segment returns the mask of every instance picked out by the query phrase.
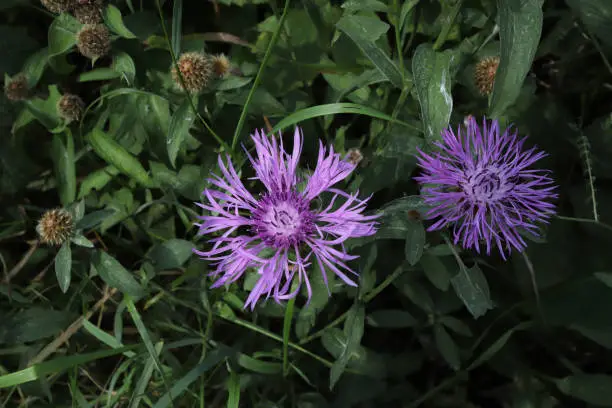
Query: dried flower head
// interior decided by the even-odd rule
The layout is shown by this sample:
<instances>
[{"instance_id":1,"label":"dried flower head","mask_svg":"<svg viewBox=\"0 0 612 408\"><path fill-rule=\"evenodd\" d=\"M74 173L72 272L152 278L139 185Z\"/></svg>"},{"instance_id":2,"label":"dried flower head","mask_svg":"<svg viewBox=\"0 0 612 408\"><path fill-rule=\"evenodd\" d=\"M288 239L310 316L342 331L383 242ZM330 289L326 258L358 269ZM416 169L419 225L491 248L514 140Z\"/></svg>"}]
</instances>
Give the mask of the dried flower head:
<instances>
[{"instance_id":1,"label":"dried flower head","mask_svg":"<svg viewBox=\"0 0 612 408\"><path fill-rule=\"evenodd\" d=\"M95 24L102 23L103 19L102 14L102 10L104 5L102 0L78 0L72 11L76 19L82 24Z\"/></svg>"},{"instance_id":2,"label":"dried flower head","mask_svg":"<svg viewBox=\"0 0 612 408\"><path fill-rule=\"evenodd\" d=\"M212 66L211 59L205 54L197 52L188 52L181 55L177 63L179 71L174 66L172 69L172 76L175 83L179 88L183 89L183 87L178 71L181 73L187 90L192 93L198 93L202 91L208 83L210 79L212 71Z\"/></svg>"},{"instance_id":3,"label":"dried flower head","mask_svg":"<svg viewBox=\"0 0 612 408\"><path fill-rule=\"evenodd\" d=\"M351 194L332 187L350 175L356 166L342 159L332 148L328 149L320 142L317 165L312 174L304 181L298 175L298 164L303 142L301 130L295 129L292 153L286 152L281 139L257 131L251 137L255 144L256 158L247 153L257 179L266 189L258 196L248 191L240 179L229 157L226 164L219 156L219 166L222 176L213 175L211 188L203 192L205 204L197 204L209 213L200 217L203 221L199 226L199 234L216 234L208 240L213 247L205 251L194 251L204 259L215 262L216 268L211 275L219 277L212 287L217 287L237 281L250 267L257 271L259 278L244 305L252 309L261 297L273 297L277 302L295 297L301 284L305 283L309 300L312 293L307 268L316 262L327 285L326 270L334 273L347 284L353 286L357 285L347 274L356 274L345 262L358 258L347 253L343 244L348 238L370 236L376 232L376 216L363 215L368 199L362 200L357 197L358 193ZM328 205L317 207L315 203L325 191L331 195ZM290 291L296 278L298 284L296 290Z\"/></svg>"},{"instance_id":4,"label":"dried flower head","mask_svg":"<svg viewBox=\"0 0 612 408\"><path fill-rule=\"evenodd\" d=\"M66 120L67 122L78 121L81 117L83 113L85 106L84 102L79 96L71 94L65 94L57 101L57 111L60 117Z\"/></svg>"},{"instance_id":5,"label":"dried flower head","mask_svg":"<svg viewBox=\"0 0 612 408\"><path fill-rule=\"evenodd\" d=\"M111 40L109 31L103 24L85 24L77 35L77 48L82 55L88 58L93 59L101 57L107 54L111 48Z\"/></svg>"},{"instance_id":6,"label":"dried flower head","mask_svg":"<svg viewBox=\"0 0 612 408\"><path fill-rule=\"evenodd\" d=\"M6 83L4 87L5 95L9 100L14 101L19 101L28 99L29 95L29 87L27 78L24 73L19 73L12 78Z\"/></svg>"},{"instance_id":7,"label":"dried flower head","mask_svg":"<svg viewBox=\"0 0 612 408\"><path fill-rule=\"evenodd\" d=\"M36 229L42 243L51 245L60 246L72 236L73 230L73 218L71 213L63 209L53 209L45 212L39 221Z\"/></svg>"},{"instance_id":8,"label":"dried flower head","mask_svg":"<svg viewBox=\"0 0 612 408\"><path fill-rule=\"evenodd\" d=\"M527 246L520 231L538 236L538 223L546 223L555 211L551 201L557 197L553 181L548 175L548 171L530 167L547 154L534 148L523 149L526 138L520 138L508 129L501 134L498 121L484 122L482 130L472 116L464 133L459 127L456 135L452 129L444 130L442 141L434 143L439 150L430 154L419 151L418 163L424 172L416 180L423 184L422 193L425 202L430 208L427 215L436 220L429 230L437 230L453 225L454 243L461 243L464 248L474 248L479 252L482 241L486 247L486 253L491 254L491 247L496 245L504 258L514 249L521 251Z\"/></svg>"},{"instance_id":9,"label":"dried flower head","mask_svg":"<svg viewBox=\"0 0 612 408\"><path fill-rule=\"evenodd\" d=\"M219 54L211 57L212 62L213 70L217 76L222 77L226 75L230 70L231 64L228 58L223 54Z\"/></svg>"},{"instance_id":10,"label":"dried flower head","mask_svg":"<svg viewBox=\"0 0 612 408\"><path fill-rule=\"evenodd\" d=\"M363 155L359 148L350 148L347 153L346 158L349 162L356 166L357 166L361 163L363 159Z\"/></svg>"},{"instance_id":11,"label":"dried flower head","mask_svg":"<svg viewBox=\"0 0 612 408\"><path fill-rule=\"evenodd\" d=\"M481 94L485 96L490 95L493 90L494 83L497 69L499 65L500 59L499 57L487 57L482 59L476 64L474 76L475 83Z\"/></svg>"},{"instance_id":12,"label":"dried flower head","mask_svg":"<svg viewBox=\"0 0 612 408\"><path fill-rule=\"evenodd\" d=\"M41 0L41 4L47 9L51 12L58 14L69 10L75 5L75 0Z\"/></svg>"}]
</instances>

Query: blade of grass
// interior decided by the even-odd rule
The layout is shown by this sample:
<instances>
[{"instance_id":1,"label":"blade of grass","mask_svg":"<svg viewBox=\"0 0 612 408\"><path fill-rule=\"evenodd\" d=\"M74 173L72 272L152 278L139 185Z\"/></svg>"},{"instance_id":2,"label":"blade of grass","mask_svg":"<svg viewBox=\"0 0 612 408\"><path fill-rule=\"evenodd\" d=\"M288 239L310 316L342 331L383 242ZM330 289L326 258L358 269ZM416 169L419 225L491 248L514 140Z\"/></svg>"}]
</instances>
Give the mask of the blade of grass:
<instances>
[{"instance_id":1,"label":"blade of grass","mask_svg":"<svg viewBox=\"0 0 612 408\"><path fill-rule=\"evenodd\" d=\"M175 55L180 55L181 49L182 26L182 22L183 0L174 0L173 8L172 29L172 49Z\"/></svg>"},{"instance_id":2,"label":"blade of grass","mask_svg":"<svg viewBox=\"0 0 612 408\"><path fill-rule=\"evenodd\" d=\"M288 348L293 318L295 301L296 297L294 297L289 300L285 311L283 333L283 376L286 377L289 372L289 367Z\"/></svg>"},{"instance_id":3,"label":"blade of grass","mask_svg":"<svg viewBox=\"0 0 612 408\"><path fill-rule=\"evenodd\" d=\"M145 365L141 374L141 377L138 381L132 395L132 401L129 407L132 408L137 408L141 406L140 403L143 397L153 372L155 361L154 359L150 357L145 364ZM155 346L156 355L159 356L163 347L163 342L158 342Z\"/></svg>"},{"instance_id":4,"label":"blade of grass","mask_svg":"<svg viewBox=\"0 0 612 408\"><path fill-rule=\"evenodd\" d=\"M232 371L228 380L227 388L228 390L228 395L227 408L239 408L240 398L240 385L239 378L236 372Z\"/></svg>"}]
</instances>

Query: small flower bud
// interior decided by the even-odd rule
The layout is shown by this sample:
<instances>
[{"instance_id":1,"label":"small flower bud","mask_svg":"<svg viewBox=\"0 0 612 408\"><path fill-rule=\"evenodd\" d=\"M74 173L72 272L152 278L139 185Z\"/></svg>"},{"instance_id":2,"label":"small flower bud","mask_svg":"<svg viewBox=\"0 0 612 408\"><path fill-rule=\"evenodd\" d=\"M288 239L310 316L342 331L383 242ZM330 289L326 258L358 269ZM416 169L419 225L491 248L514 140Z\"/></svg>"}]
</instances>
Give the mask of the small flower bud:
<instances>
[{"instance_id":1,"label":"small flower bud","mask_svg":"<svg viewBox=\"0 0 612 408\"><path fill-rule=\"evenodd\" d=\"M57 14L67 11L73 7L75 3L75 0L41 0L42 5L51 12Z\"/></svg>"},{"instance_id":2,"label":"small flower bud","mask_svg":"<svg viewBox=\"0 0 612 408\"><path fill-rule=\"evenodd\" d=\"M482 59L476 64L474 77L475 83L481 95L486 96L490 95L493 90L494 83L497 69L500 61L500 57L487 57Z\"/></svg>"},{"instance_id":3,"label":"small flower bud","mask_svg":"<svg viewBox=\"0 0 612 408\"><path fill-rule=\"evenodd\" d=\"M217 76L222 77L226 75L229 71L231 67L231 64L228 58L223 54L219 54L211 57L212 61L213 70Z\"/></svg>"},{"instance_id":4,"label":"small flower bud","mask_svg":"<svg viewBox=\"0 0 612 408\"><path fill-rule=\"evenodd\" d=\"M196 52L189 52L181 55L177 64L184 81L186 89L192 93L198 93L202 91L208 83L213 69L211 61L205 54ZM172 76L175 83L183 90L183 85L176 67L172 67Z\"/></svg>"},{"instance_id":5,"label":"small flower bud","mask_svg":"<svg viewBox=\"0 0 612 408\"><path fill-rule=\"evenodd\" d=\"M71 94L65 94L58 100L57 105L57 111L60 117L64 119L67 122L78 121L81 117L83 113L85 106L84 102L79 96Z\"/></svg>"},{"instance_id":6,"label":"small flower bud","mask_svg":"<svg viewBox=\"0 0 612 408\"><path fill-rule=\"evenodd\" d=\"M77 48L82 55L88 58L93 59L101 57L107 54L111 48L110 32L104 25L98 24L85 24L77 35Z\"/></svg>"},{"instance_id":7,"label":"small flower bud","mask_svg":"<svg viewBox=\"0 0 612 408\"><path fill-rule=\"evenodd\" d=\"M73 9L73 13L76 19L82 24L95 24L102 23L103 20L102 13L103 4L102 0L79 0Z\"/></svg>"},{"instance_id":8,"label":"small flower bud","mask_svg":"<svg viewBox=\"0 0 612 408\"><path fill-rule=\"evenodd\" d=\"M56 246L60 246L72 236L73 232L73 218L71 213L63 209L53 209L45 212L39 221L36 229L42 243Z\"/></svg>"},{"instance_id":9,"label":"small flower bud","mask_svg":"<svg viewBox=\"0 0 612 408\"><path fill-rule=\"evenodd\" d=\"M354 165L357 166L362 162L363 158L363 156L361 152L358 148L350 148L347 153L346 157L349 162Z\"/></svg>"},{"instance_id":10,"label":"small flower bud","mask_svg":"<svg viewBox=\"0 0 612 408\"><path fill-rule=\"evenodd\" d=\"M20 101L28 99L29 95L29 89L28 82L26 77L24 73L19 73L7 82L4 87L5 95L10 101Z\"/></svg>"}]
</instances>

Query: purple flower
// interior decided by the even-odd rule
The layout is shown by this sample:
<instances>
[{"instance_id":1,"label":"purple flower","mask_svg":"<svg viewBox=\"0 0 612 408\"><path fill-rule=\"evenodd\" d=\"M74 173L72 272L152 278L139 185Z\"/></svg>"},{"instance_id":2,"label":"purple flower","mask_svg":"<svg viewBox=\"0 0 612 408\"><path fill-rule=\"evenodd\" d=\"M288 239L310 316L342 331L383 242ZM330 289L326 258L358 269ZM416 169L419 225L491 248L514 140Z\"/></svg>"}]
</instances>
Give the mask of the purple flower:
<instances>
[{"instance_id":1,"label":"purple flower","mask_svg":"<svg viewBox=\"0 0 612 408\"><path fill-rule=\"evenodd\" d=\"M209 239L213 247L206 251L194 251L206 260L214 261L215 269L211 275L219 277L212 287L218 287L237 281L248 268L253 268L260 275L245 304L252 309L262 296L272 297L278 302L295 297L301 285L305 283L309 301L312 293L307 270L313 262L317 263L327 286L326 270L332 271L348 285L357 286L347 273L358 275L345 263L358 257L346 253L343 244L349 238L373 235L376 230L375 216L363 215L368 199L361 200L355 195L331 187L350 175L356 166L344 160L330 146L329 151L321 142L316 168L303 183L297 172L303 142L301 131L295 128L292 153L285 152L281 138L269 137L257 130L253 136L257 157L248 156L255 173L255 178L266 188L260 195L253 195L244 186L229 157L226 164L219 156L220 176L215 175L209 180L213 187L204 191L205 203L197 204L209 213L200 217L199 234L219 234ZM315 201L324 192L332 193L327 207L317 208ZM296 276L299 284L295 291L290 290Z\"/></svg>"},{"instance_id":2,"label":"purple flower","mask_svg":"<svg viewBox=\"0 0 612 408\"><path fill-rule=\"evenodd\" d=\"M454 244L461 243L464 248L475 248L479 254L482 241L486 247L486 253L490 255L492 246L496 244L504 260L513 248L521 252L526 246L520 231L538 235L537 223L546 223L555 212L551 202L556 196L552 179L548 175L548 171L530 168L536 162L547 155L535 148L523 150L525 138L518 138L516 131L511 134L509 128L501 135L498 121L483 121L482 132L474 117L467 118L467 129L463 133L459 127L456 135L451 129L443 131L443 141L434 143L438 151L428 154L419 150L419 165L423 170L422 175L415 178L422 185L422 195L426 204L431 207L427 216L438 219L428 229L437 230L453 225Z\"/></svg>"}]
</instances>

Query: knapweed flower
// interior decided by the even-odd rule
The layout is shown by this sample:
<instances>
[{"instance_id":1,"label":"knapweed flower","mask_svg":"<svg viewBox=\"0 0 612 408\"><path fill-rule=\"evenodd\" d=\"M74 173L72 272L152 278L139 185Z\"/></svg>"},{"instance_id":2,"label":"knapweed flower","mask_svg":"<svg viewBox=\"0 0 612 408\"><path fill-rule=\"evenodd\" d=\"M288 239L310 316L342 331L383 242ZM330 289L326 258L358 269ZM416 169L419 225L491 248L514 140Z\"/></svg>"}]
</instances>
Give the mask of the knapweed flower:
<instances>
[{"instance_id":1,"label":"knapweed flower","mask_svg":"<svg viewBox=\"0 0 612 408\"><path fill-rule=\"evenodd\" d=\"M179 88L183 89L183 82L184 82L184 86L190 93L199 93L205 88L211 78L212 70L213 69L211 60L206 54L198 52L188 52L181 55L177 62L177 67L172 67L172 76L175 83ZM179 74L179 70L183 80L182 82Z\"/></svg>"},{"instance_id":2,"label":"knapweed flower","mask_svg":"<svg viewBox=\"0 0 612 408\"><path fill-rule=\"evenodd\" d=\"M72 11L76 19L82 24L98 24L103 22L102 11L104 5L103 0L78 0L74 7Z\"/></svg>"},{"instance_id":3,"label":"knapweed flower","mask_svg":"<svg viewBox=\"0 0 612 408\"><path fill-rule=\"evenodd\" d=\"M416 180L423 185L421 194L429 208L427 216L437 220L429 227L430 231L452 226L455 244L459 243L466 248L474 248L480 253L481 242L485 244L487 254L491 254L491 248L496 245L504 258L513 248L521 252L526 246L521 231L538 236L538 223L546 223L554 213L554 206L551 202L556 196L553 182L547 171L530 167L547 154L534 148L524 149L525 138L520 138L510 128L501 133L498 122L484 120L482 130L473 117L468 117L465 131L459 128L456 135L452 129L444 130L442 141L434 143L438 150L429 154L419 151L418 163L424 172Z\"/></svg>"},{"instance_id":4,"label":"knapweed flower","mask_svg":"<svg viewBox=\"0 0 612 408\"><path fill-rule=\"evenodd\" d=\"M103 24L85 24L77 34L77 48L82 55L90 59L96 59L109 53L111 49L111 38L109 30Z\"/></svg>"},{"instance_id":5,"label":"knapweed flower","mask_svg":"<svg viewBox=\"0 0 612 408\"><path fill-rule=\"evenodd\" d=\"M213 70L217 76L222 77L226 75L230 71L231 63L227 56L223 54L220 54L211 56L211 61Z\"/></svg>"},{"instance_id":6,"label":"knapweed flower","mask_svg":"<svg viewBox=\"0 0 612 408\"><path fill-rule=\"evenodd\" d=\"M36 229L42 243L51 245L60 246L72 236L73 230L73 218L70 212L63 209L53 209L45 212L38 222Z\"/></svg>"},{"instance_id":7,"label":"knapweed flower","mask_svg":"<svg viewBox=\"0 0 612 408\"><path fill-rule=\"evenodd\" d=\"M228 156L226 163L219 157L221 176L215 175L209 180L213 187L202 192L206 202L198 205L210 213L200 217L199 234L220 234L209 239L213 247L206 251L194 251L206 260L214 261L216 268L211 275L219 277L212 287L218 287L237 281L250 267L260 275L244 306L252 309L261 297L272 297L278 303L296 296L301 285L305 284L309 300L312 293L308 272L309 266L316 262L327 285L326 270L334 273L348 285L357 286L348 274L357 274L345 263L358 257L346 253L343 244L349 238L373 235L376 230L376 215L363 215L368 199L360 200L357 196L332 187L350 175L356 166L344 160L330 146L329 150L320 143L317 165L311 175L303 180L298 175L298 164L303 142L301 130L295 129L291 154L285 150L281 139L257 131L251 136L255 146L256 157L248 156L255 173L254 179L259 180L265 189L258 195L254 195L245 188ZM330 202L325 206L318 200L325 191L331 194ZM297 278L297 289L292 291L292 284Z\"/></svg>"},{"instance_id":8,"label":"knapweed flower","mask_svg":"<svg viewBox=\"0 0 612 408\"><path fill-rule=\"evenodd\" d=\"M12 78L7 82L6 82L4 87L5 95L10 101L20 101L28 99L30 95L28 81L26 75L22 73L19 73Z\"/></svg>"},{"instance_id":9,"label":"knapweed flower","mask_svg":"<svg viewBox=\"0 0 612 408\"><path fill-rule=\"evenodd\" d=\"M56 106L58 114L63 119L67 122L79 121L81 117L85 108L85 105L83 101L79 96L71 94L64 94L58 101Z\"/></svg>"},{"instance_id":10,"label":"knapweed flower","mask_svg":"<svg viewBox=\"0 0 612 408\"><path fill-rule=\"evenodd\" d=\"M487 57L482 59L476 64L474 74L474 81L481 95L486 96L490 95L493 90L497 70L499 65L500 58L496 56L494 57Z\"/></svg>"}]
</instances>

